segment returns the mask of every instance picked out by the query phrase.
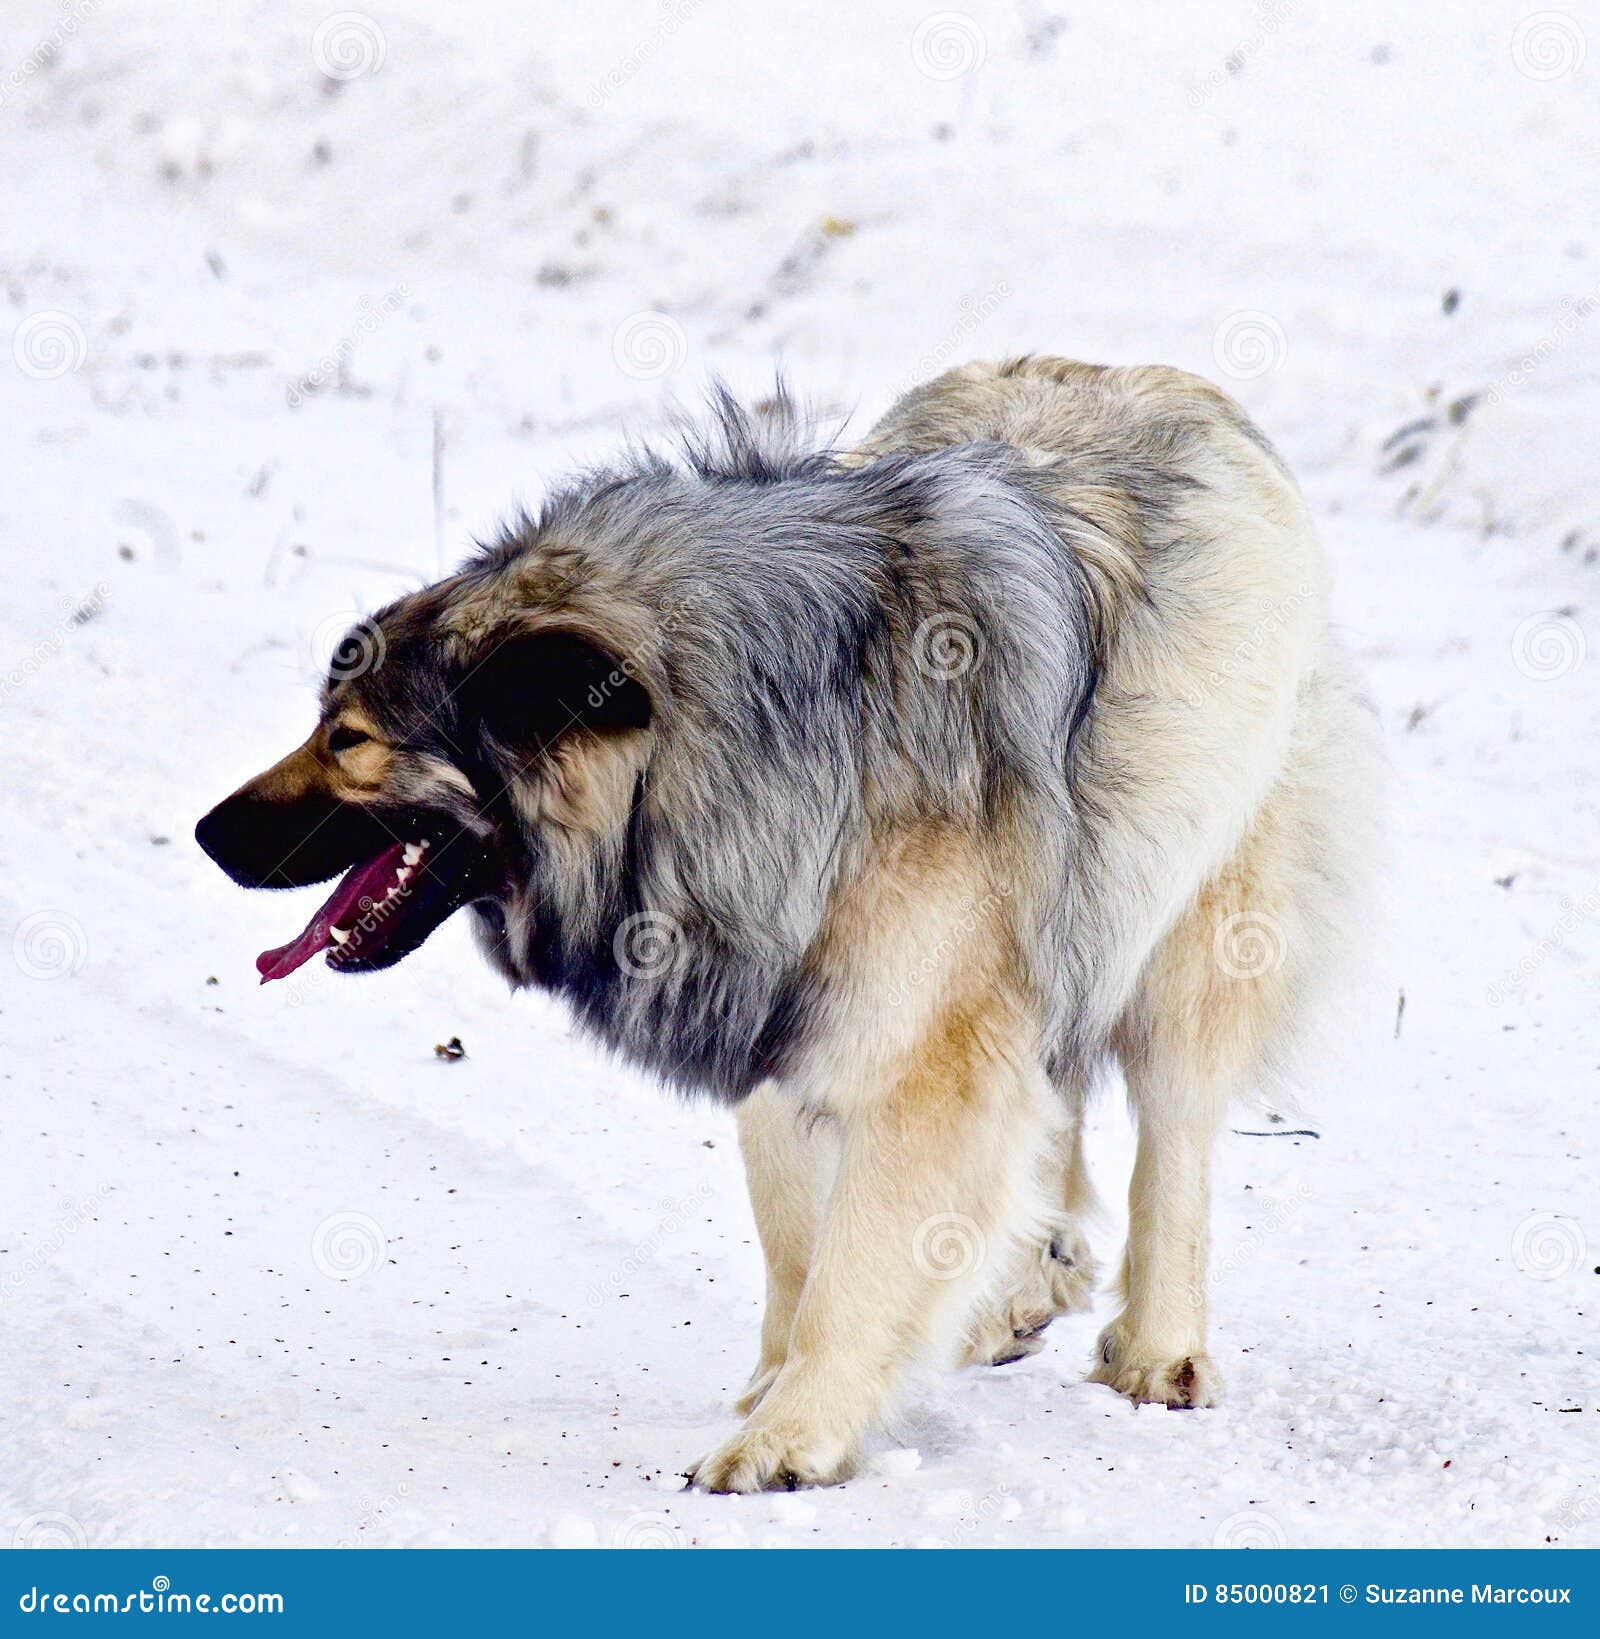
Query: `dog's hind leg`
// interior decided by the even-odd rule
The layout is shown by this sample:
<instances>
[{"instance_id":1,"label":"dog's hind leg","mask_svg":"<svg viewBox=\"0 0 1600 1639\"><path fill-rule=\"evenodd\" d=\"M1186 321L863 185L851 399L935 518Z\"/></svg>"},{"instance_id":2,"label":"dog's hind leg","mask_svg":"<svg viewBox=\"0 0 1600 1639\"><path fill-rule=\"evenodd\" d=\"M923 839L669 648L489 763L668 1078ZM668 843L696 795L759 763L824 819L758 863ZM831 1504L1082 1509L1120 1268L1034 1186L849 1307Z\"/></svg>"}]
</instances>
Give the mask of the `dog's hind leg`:
<instances>
[{"instance_id":1,"label":"dog's hind leg","mask_svg":"<svg viewBox=\"0 0 1600 1639\"><path fill-rule=\"evenodd\" d=\"M1054 1135L1043 1162L1047 1175L1045 1195L1050 1207L1037 1235L1019 1250L1013 1270L995 1302L982 1305L970 1321L959 1363L979 1366L1007 1364L1040 1351L1045 1330L1056 1317L1091 1309L1098 1271L1082 1226L1095 1207L1084 1157L1082 1131L1084 1098L1080 1086L1061 1090L1069 1112L1066 1124Z\"/></svg>"},{"instance_id":2,"label":"dog's hind leg","mask_svg":"<svg viewBox=\"0 0 1600 1639\"><path fill-rule=\"evenodd\" d=\"M838 1099L842 1153L790 1334L787 1360L741 1430L698 1464L691 1478L705 1490L745 1492L785 1485L834 1483L853 1470L864 1434L887 1406L900 1368L937 1344L941 1321L960 1323L976 1295L1011 1262L1017 1229L1035 1218L1033 1164L1047 1127L1049 1094L1016 1009L994 992L963 995L940 1007L884 1075Z\"/></svg>"},{"instance_id":3,"label":"dog's hind leg","mask_svg":"<svg viewBox=\"0 0 1600 1639\"><path fill-rule=\"evenodd\" d=\"M762 1083L739 1105L736 1119L750 1197L766 1267L766 1291L758 1365L734 1409L743 1416L760 1402L787 1358L793 1321L812 1259L824 1202L838 1163L838 1137L833 1124L772 1083Z\"/></svg>"},{"instance_id":4,"label":"dog's hind leg","mask_svg":"<svg viewBox=\"0 0 1600 1639\"><path fill-rule=\"evenodd\" d=\"M1315 940L1301 904L1282 815L1269 802L1232 861L1207 884L1157 948L1117 1029L1116 1042L1139 1135L1130 1190L1128 1238L1121 1279L1123 1311L1101 1335L1091 1378L1139 1401L1194 1408L1210 1404L1220 1395L1220 1379L1206 1352L1210 1171L1214 1137L1230 1098L1261 1077L1292 1030Z\"/></svg>"},{"instance_id":5,"label":"dog's hind leg","mask_svg":"<svg viewBox=\"0 0 1600 1639\"><path fill-rule=\"evenodd\" d=\"M1209 1205L1209 1169L1217 1107L1210 1088L1186 1082L1171 1063L1143 1061L1127 1070L1130 1095L1138 1117L1138 1141L1130 1194L1128 1240L1121 1275L1122 1313L1101 1335L1090 1380L1105 1383L1137 1402L1155 1402L1177 1407L1212 1405L1220 1392L1220 1379L1206 1351L1206 1281Z\"/></svg>"}]
</instances>

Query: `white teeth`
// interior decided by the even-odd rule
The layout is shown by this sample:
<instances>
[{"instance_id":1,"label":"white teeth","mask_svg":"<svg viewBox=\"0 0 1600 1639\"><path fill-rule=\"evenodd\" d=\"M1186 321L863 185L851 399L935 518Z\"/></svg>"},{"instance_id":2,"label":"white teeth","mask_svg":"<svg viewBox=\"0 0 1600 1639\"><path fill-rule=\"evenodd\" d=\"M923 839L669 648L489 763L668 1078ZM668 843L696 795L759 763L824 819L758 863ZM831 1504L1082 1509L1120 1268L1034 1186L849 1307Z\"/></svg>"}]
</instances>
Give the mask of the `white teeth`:
<instances>
[{"instance_id":1,"label":"white teeth","mask_svg":"<svg viewBox=\"0 0 1600 1639\"><path fill-rule=\"evenodd\" d=\"M415 866L421 859L427 845L423 843L412 843L407 845L403 853L403 861L406 866Z\"/></svg>"},{"instance_id":2,"label":"white teeth","mask_svg":"<svg viewBox=\"0 0 1600 1639\"><path fill-rule=\"evenodd\" d=\"M342 946L348 942L351 936L349 930L335 926L329 929L331 937L335 943Z\"/></svg>"},{"instance_id":3,"label":"white teeth","mask_svg":"<svg viewBox=\"0 0 1600 1639\"><path fill-rule=\"evenodd\" d=\"M402 866L397 873L396 889L390 891L392 893L409 881L413 873L411 866Z\"/></svg>"}]
</instances>

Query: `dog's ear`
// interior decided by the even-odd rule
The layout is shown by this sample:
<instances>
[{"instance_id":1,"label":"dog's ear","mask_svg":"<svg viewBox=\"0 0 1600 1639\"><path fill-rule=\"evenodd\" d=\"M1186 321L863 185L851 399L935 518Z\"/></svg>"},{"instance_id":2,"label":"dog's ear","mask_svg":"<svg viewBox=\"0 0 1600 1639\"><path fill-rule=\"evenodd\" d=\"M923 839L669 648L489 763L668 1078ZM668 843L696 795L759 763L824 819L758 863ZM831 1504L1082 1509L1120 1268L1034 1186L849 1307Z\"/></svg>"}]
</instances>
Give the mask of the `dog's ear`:
<instances>
[{"instance_id":1,"label":"dog's ear","mask_svg":"<svg viewBox=\"0 0 1600 1639\"><path fill-rule=\"evenodd\" d=\"M484 736L500 748L524 755L535 755L577 729L602 734L647 728L651 719L651 698L622 659L579 633L561 628L509 634L489 643L465 669L456 691L463 731Z\"/></svg>"}]
</instances>

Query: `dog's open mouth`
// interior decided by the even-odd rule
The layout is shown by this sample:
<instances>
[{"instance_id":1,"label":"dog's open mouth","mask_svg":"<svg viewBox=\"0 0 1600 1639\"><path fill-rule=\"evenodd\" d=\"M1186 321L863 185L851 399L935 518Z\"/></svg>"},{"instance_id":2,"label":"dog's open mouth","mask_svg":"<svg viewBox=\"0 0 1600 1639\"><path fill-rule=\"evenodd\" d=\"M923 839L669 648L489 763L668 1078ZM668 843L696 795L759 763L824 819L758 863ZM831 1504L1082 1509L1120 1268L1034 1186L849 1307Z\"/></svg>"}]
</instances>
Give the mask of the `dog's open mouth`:
<instances>
[{"instance_id":1,"label":"dog's open mouth","mask_svg":"<svg viewBox=\"0 0 1600 1639\"><path fill-rule=\"evenodd\" d=\"M342 972L369 971L390 966L412 951L470 897L475 848L459 835L448 843L426 840L397 842L374 857L351 867L305 928L291 943L261 952L256 963L262 983L284 978L325 950L329 967Z\"/></svg>"}]
</instances>

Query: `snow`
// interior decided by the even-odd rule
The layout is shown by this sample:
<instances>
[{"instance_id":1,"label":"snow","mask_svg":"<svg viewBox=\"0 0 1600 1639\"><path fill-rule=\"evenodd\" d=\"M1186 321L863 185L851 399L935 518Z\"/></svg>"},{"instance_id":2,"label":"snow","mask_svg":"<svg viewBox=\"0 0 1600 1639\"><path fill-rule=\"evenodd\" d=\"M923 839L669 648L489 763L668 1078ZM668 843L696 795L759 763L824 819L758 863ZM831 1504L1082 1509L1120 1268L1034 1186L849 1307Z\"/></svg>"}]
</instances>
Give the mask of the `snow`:
<instances>
[{"instance_id":1,"label":"snow","mask_svg":"<svg viewBox=\"0 0 1600 1639\"><path fill-rule=\"evenodd\" d=\"M229 7L13 0L0 72L0 406L4 789L0 850L0 1396L0 1539L127 1545L1479 1545L1600 1544L1600 1189L1593 1150L1600 922L1594 452L1600 289L1593 228L1600 10L1424 2L1382 21L1330 6L900 5L733 8L707 0L544 10L390 0L353 19L312 5ZM854 1484L807 1495L727 1499L681 1493L680 1472L732 1426L728 1403L754 1361L761 1273L728 1114L678 1103L577 1040L553 1005L504 995L454 923L392 973L342 982L319 966L261 990L251 965L310 905L234 890L189 841L195 817L306 732L319 664L351 613L434 575L516 502L697 394L709 371L759 391L779 360L797 387L862 428L902 386L956 359L1030 349L1196 368L1235 390L1300 473L1335 565L1340 620L1370 679L1394 759L1392 858L1341 1060L1303 1093L1312 1138L1225 1136L1216 1168L1214 1342L1231 1394L1213 1413L1137 1410L1081 1380L1100 1312L1058 1322L1044 1354L1009 1368L919 1382ZM1101 1259L1115 1260L1131 1141L1118 1098L1095 1112Z\"/></svg>"}]
</instances>

